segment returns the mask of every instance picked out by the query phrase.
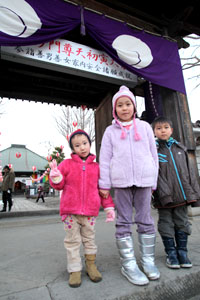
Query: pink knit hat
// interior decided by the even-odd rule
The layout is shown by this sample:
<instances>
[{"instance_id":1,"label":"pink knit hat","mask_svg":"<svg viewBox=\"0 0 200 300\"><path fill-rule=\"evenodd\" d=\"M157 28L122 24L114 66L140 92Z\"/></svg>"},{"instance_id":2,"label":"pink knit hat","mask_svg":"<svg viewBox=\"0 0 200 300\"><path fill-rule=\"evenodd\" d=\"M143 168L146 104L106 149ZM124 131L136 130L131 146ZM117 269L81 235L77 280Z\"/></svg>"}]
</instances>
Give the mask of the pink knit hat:
<instances>
[{"instance_id":1,"label":"pink knit hat","mask_svg":"<svg viewBox=\"0 0 200 300\"><path fill-rule=\"evenodd\" d=\"M134 126L134 131L135 131L134 135L135 141L140 140L140 136L137 130L136 124L135 120L136 110L135 98L133 94L129 89L129 88L125 86L121 86L118 92L114 95L112 99L113 111L113 116L116 121L120 126L122 130L121 138L125 138L126 137L126 133L121 123L118 119L116 113L116 104L118 99L122 97L127 97L132 101L134 108L133 122Z\"/></svg>"}]
</instances>

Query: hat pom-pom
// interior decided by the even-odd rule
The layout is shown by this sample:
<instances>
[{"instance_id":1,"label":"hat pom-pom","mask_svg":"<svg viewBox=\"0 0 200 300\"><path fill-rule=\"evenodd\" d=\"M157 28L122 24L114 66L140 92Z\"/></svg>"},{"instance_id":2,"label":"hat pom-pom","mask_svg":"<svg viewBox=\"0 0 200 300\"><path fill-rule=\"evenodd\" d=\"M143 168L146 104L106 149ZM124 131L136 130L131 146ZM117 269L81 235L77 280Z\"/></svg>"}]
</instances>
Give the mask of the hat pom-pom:
<instances>
[{"instance_id":1,"label":"hat pom-pom","mask_svg":"<svg viewBox=\"0 0 200 300\"><path fill-rule=\"evenodd\" d=\"M130 91L129 88L123 85L123 86L120 87L119 91L121 92L126 91Z\"/></svg>"},{"instance_id":2,"label":"hat pom-pom","mask_svg":"<svg viewBox=\"0 0 200 300\"><path fill-rule=\"evenodd\" d=\"M126 134L124 130L122 130L121 137L121 139L125 139L126 135Z\"/></svg>"},{"instance_id":3,"label":"hat pom-pom","mask_svg":"<svg viewBox=\"0 0 200 300\"><path fill-rule=\"evenodd\" d=\"M138 132L136 132L134 137L136 141L139 141L141 138Z\"/></svg>"}]
</instances>

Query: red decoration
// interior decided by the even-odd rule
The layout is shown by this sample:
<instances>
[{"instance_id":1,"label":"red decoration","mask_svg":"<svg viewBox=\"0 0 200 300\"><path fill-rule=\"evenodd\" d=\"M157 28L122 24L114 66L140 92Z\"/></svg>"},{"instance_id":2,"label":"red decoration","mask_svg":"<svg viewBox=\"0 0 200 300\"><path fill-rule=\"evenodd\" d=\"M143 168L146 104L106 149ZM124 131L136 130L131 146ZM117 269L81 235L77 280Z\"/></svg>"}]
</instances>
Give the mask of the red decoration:
<instances>
[{"instance_id":1,"label":"red decoration","mask_svg":"<svg viewBox=\"0 0 200 300\"><path fill-rule=\"evenodd\" d=\"M33 173L34 172L36 171L36 166L32 166Z\"/></svg>"},{"instance_id":2,"label":"red decoration","mask_svg":"<svg viewBox=\"0 0 200 300\"><path fill-rule=\"evenodd\" d=\"M82 110L84 111L87 107L86 105L81 105Z\"/></svg>"},{"instance_id":3,"label":"red decoration","mask_svg":"<svg viewBox=\"0 0 200 300\"><path fill-rule=\"evenodd\" d=\"M50 172L50 168L47 168L47 172Z\"/></svg>"},{"instance_id":4,"label":"red decoration","mask_svg":"<svg viewBox=\"0 0 200 300\"><path fill-rule=\"evenodd\" d=\"M10 167L8 168L12 168L12 164L7 165Z\"/></svg>"},{"instance_id":5,"label":"red decoration","mask_svg":"<svg viewBox=\"0 0 200 300\"><path fill-rule=\"evenodd\" d=\"M67 134L66 137L67 141L69 141L69 136Z\"/></svg>"},{"instance_id":6,"label":"red decoration","mask_svg":"<svg viewBox=\"0 0 200 300\"><path fill-rule=\"evenodd\" d=\"M75 121L73 123L74 128L75 127L79 124Z\"/></svg>"},{"instance_id":7,"label":"red decoration","mask_svg":"<svg viewBox=\"0 0 200 300\"><path fill-rule=\"evenodd\" d=\"M62 146L61 144L60 149L63 150L64 148L63 144Z\"/></svg>"},{"instance_id":8,"label":"red decoration","mask_svg":"<svg viewBox=\"0 0 200 300\"><path fill-rule=\"evenodd\" d=\"M16 158L20 158L21 157L21 153L19 152L16 153Z\"/></svg>"},{"instance_id":9,"label":"red decoration","mask_svg":"<svg viewBox=\"0 0 200 300\"><path fill-rule=\"evenodd\" d=\"M59 151L58 153L57 151L56 156L59 157L60 155Z\"/></svg>"},{"instance_id":10,"label":"red decoration","mask_svg":"<svg viewBox=\"0 0 200 300\"><path fill-rule=\"evenodd\" d=\"M47 158L48 161L51 161L52 160L52 156L50 155L48 155Z\"/></svg>"}]
</instances>

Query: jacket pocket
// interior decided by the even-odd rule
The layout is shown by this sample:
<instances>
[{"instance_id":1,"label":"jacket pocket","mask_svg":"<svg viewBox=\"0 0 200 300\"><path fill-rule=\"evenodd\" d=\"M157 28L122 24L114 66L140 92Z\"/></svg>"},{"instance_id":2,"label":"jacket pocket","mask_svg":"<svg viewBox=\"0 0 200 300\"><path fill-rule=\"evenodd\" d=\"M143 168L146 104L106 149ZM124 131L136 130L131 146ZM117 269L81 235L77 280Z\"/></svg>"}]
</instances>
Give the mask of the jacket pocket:
<instances>
[{"instance_id":1,"label":"jacket pocket","mask_svg":"<svg viewBox=\"0 0 200 300\"><path fill-rule=\"evenodd\" d=\"M110 168L111 180L112 184L121 184L125 182L126 182L126 176L121 162L115 161L113 162L111 162Z\"/></svg>"},{"instance_id":2,"label":"jacket pocket","mask_svg":"<svg viewBox=\"0 0 200 300\"><path fill-rule=\"evenodd\" d=\"M146 158L148 159L143 159L143 163L141 176L141 180L143 184L145 184L149 185L149 184L153 185L155 183L157 171L156 168L153 158Z\"/></svg>"},{"instance_id":3,"label":"jacket pocket","mask_svg":"<svg viewBox=\"0 0 200 300\"><path fill-rule=\"evenodd\" d=\"M67 209L68 210L75 209L79 208L80 204L80 200L77 194L76 189L74 189L67 185L63 190L61 197L61 200L60 207L65 210Z\"/></svg>"},{"instance_id":4,"label":"jacket pocket","mask_svg":"<svg viewBox=\"0 0 200 300\"><path fill-rule=\"evenodd\" d=\"M87 194L86 199L87 203L85 208L87 211L87 212L91 211L99 213L98 212L100 208L101 203L101 199L98 191L97 189L95 190L94 191Z\"/></svg>"}]
</instances>

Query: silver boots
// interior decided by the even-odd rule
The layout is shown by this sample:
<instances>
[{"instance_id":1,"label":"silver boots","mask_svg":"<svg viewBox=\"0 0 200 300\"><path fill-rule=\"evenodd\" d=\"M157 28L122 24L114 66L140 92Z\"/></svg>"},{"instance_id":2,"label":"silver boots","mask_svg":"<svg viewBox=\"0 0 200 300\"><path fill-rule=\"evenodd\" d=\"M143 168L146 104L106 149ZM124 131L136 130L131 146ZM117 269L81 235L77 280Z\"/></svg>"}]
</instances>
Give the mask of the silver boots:
<instances>
[{"instance_id":1,"label":"silver boots","mask_svg":"<svg viewBox=\"0 0 200 300\"><path fill-rule=\"evenodd\" d=\"M159 278L160 277L160 273L155 265L154 259L155 253L155 245L156 235L154 234L138 234L139 245L141 254L141 262L143 269L144 272L150 280L155 280Z\"/></svg>"},{"instance_id":2,"label":"silver boots","mask_svg":"<svg viewBox=\"0 0 200 300\"><path fill-rule=\"evenodd\" d=\"M123 237L123 238L116 239L117 248L118 248L122 264L121 273L132 283L138 285L144 285L149 283L149 281L145 274L139 269L134 255L133 242L133 241L131 236Z\"/></svg>"}]
</instances>

